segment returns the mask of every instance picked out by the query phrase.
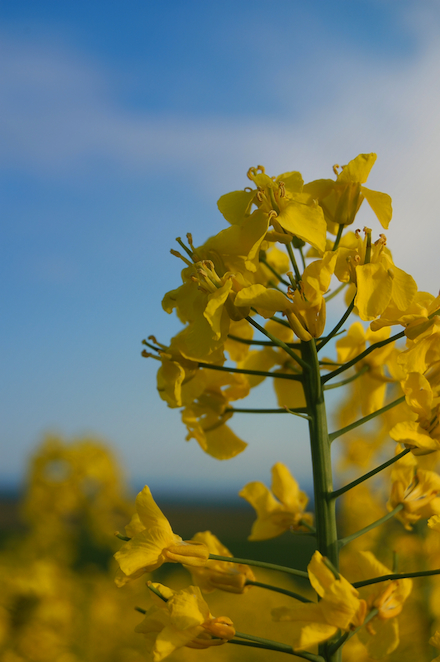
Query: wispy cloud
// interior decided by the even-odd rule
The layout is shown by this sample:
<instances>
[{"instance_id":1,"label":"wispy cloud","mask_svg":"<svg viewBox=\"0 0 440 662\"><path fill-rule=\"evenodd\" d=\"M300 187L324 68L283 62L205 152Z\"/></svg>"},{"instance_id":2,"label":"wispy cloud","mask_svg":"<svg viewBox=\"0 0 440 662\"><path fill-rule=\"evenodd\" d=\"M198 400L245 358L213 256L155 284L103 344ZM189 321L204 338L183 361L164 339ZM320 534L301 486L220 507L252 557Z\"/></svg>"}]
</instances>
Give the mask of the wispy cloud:
<instances>
[{"instance_id":1,"label":"wispy cloud","mask_svg":"<svg viewBox=\"0 0 440 662\"><path fill-rule=\"evenodd\" d=\"M122 172L171 172L184 178L195 178L198 183L217 191L220 183L226 187L245 185L244 174L248 166L262 162L273 172L296 168L301 169L306 179L330 175L330 166L337 160L343 163L363 151L378 151L379 158L371 177L371 185L392 193L395 200L396 219L389 234L401 263L410 263L414 247L425 255L417 277L424 287L434 287L429 265L437 262L436 250L440 237L436 206L439 172L440 133L438 129L438 109L440 105L440 38L439 13L431 3L422 4L418 11L414 7L405 16L418 38L418 48L411 58L388 62L356 52L332 52L330 64L309 63L300 81L308 80L313 93L302 101L301 112L289 121L289 108L298 107L298 97L303 93L289 63L280 64L272 82L283 87L278 118L243 118L160 116L126 107L113 95L111 72L57 45L24 45L17 40L3 38L1 50L0 86L1 90L0 167L10 167L47 178L86 174L98 161ZM330 94L328 81L329 74L333 80ZM324 89L322 97L315 91Z\"/></svg>"}]
</instances>

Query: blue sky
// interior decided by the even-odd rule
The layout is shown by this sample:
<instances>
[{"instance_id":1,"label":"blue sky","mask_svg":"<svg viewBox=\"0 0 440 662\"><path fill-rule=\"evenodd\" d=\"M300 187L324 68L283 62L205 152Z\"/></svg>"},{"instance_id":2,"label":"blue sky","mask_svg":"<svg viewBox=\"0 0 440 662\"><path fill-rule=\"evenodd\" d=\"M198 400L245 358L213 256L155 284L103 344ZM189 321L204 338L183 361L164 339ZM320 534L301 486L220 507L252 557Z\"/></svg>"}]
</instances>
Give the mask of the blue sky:
<instances>
[{"instance_id":1,"label":"blue sky","mask_svg":"<svg viewBox=\"0 0 440 662\"><path fill-rule=\"evenodd\" d=\"M307 481L310 466L304 429L278 422L274 442L274 421L236 421L233 428L249 440L249 449L225 465L205 455L194 441L186 445L178 412L168 410L155 394L155 362L140 359L140 340L153 332L165 344L179 325L162 311L159 301L167 290L178 286L180 266L168 252L176 236L192 231L197 244L224 226L215 202L221 194L246 186L247 167L263 163L272 175L297 168L307 180L330 176L333 163L345 163L361 152L377 151L378 159L368 184L393 195L395 215L387 238L398 265L414 274L421 290L439 291L438 248L440 236L437 207L440 135L438 128L440 49L440 10L437 2L400 0L240 2L29 2L4 0L0 5L0 177L2 217L2 399L2 481L21 479L27 457L46 430L70 437L87 433L108 439L132 480L159 490L236 489L250 479L268 480L271 464L281 459Z\"/></svg>"}]
</instances>

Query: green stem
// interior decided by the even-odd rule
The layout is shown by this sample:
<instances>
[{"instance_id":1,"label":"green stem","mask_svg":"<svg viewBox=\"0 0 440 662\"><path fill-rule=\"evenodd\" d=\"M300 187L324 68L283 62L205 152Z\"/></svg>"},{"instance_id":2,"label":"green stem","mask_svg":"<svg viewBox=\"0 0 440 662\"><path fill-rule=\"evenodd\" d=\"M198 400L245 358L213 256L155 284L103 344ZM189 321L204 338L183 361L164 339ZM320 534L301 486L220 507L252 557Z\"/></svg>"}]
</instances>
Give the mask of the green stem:
<instances>
[{"instance_id":1,"label":"green stem","mask_svg":"<svg viewBox=\"0 0 440 662\"><path fill-rule=\"evenodd\" d=\"M335 370L324 377L323 378L323 383L325 383L351 367L377 349L385 346L390 343L394 342L399 339L405 337L405 333L403 331L385 340L376 342L354 358Z\"/></svg>"},{"instance_id":2,"label":"green stem","mask_svg":"<svg viewBox=\"0 0 440 662\"><path fill-rule=\"evenodd\" d=\"M280 414L293 413L299 415L303 414L307 411L302 408L293 409L289 410L285 408L269 409L262 409L240 408L235 408L230 407L225 410L225 413L231 412L236 413L241 413L276 414Z\"/></svg>"},{"instance_id":3,"label":"green stem","mask_svg":"<svg viewBox=\"0 0 440 662\"><path fill-rule=\"evenodd\" d=\"M329 295L325 296L324 297L324 298L327 304L331 300L335 297L346 287L347 283L342 283L342 284L335 289L336 290L331 291Z\"/></svg>"},{"instance_id":4,"label":"green stem","mask_svg":"<svg viewBox=\"0 0 440 662\"><path fill-rule=\"evenodd\" d=\"M303 384L309 417L309 432L311 451L314 487L317 548L324 557L328 558L337 571L339 564L339 553L335 506L335 500L327 498L333 491L331 457L330 451L331 447L328 431L324 392L322 387L316 343L312 340L301 344L301 354L304 361L310 366L310 370L303 373L304 380ZM319 649L320 655L328 662L339 662L341 658L339 652L329 657L326 654L325 644L320 644Z\"/></svg>"},{"instance_id":5,"label":"green stem","mask_svg":"<svg viewBox=\"0 0 440 662\"><path fill-rule=\"evenodd\" d=\"M334 384L323 386L324 390L329 390L343 386L355 380L364 374L369 371L370 367L368 365L364 365L360 370L350 377L340 381Z\"/></svg>"},{"instance_id":6,"label":"green stem","mask_svg":"<svg viewBox=\"0 0 440 662\"><path fill-rule=\"evenodd\" d=\"M302 377L301 373L297 374L279 373L275 373L271 372L228 367L229 366L221 366L207 363L199 362L197 367L202 368L216 370L233 373L254 375L259 376L287 379L301 381Z\"/></svg>"},{"instance_id":7,"label":"green stem","mask_svg":"<svg viewBox=\"0 0 440 662\"><path fill-rule=\"evenodd\" d=\"M328 652L331 654L335 652L340 648L363 627L371 620L377 615L379 610L375 608L371 610L367 616L362 624L353 630L345 633L339 639L328 646Z\"/></svg>"},{"instance_id":8,"label":"green stem","mask_svg":"<svg viewBox=\"0 0 440 662\"><path fill-rule=\"evenodd\" d=\"M355 300L354 297L344 314L336 325L332 330L328 336L320 342L317 346L317 351L320 351L338 332L350 315L354 307L354 302Z\"/></svg>"},{"instance_id":9,"label":"green stem","mask_svg":"<svg viewBox=\"0 0 440 662\"><path fill-rule=\"evenodd\" d=\"M333 492L330 447L325 406L324 393L321 385L320 372L315 342L311 341L302 343L302 357L311 367L310 371L304 374L303 386L307 404L307 412L310 417L309 426L313 470L315 501L316 530L318 549L324 557L328 557L335 567L338 568L338 558L337 535L334 501L328 499L328 495Z\"/></svg>"},{"instance_id":10,"label":"green stem","mask_svg":"<svg viewBox=\"0 0 440 662\"><path fill-rule=\"evenodd\" d=\"M344 227L344 225L340 224L339 225L338 230L332 250L332 251L336 251L337 247L338 248L342 235Z\"/></svg>"},{"instance_id":11,"label":"green stem","mask_svg":"<svg viewBox=\"0 0 440 662\"><path fill-rule=\"evenodd\" d=\"M283 572L287 574L291 574L296 576L303 577L308 579L308 574L307 572L288 567L265 562L254 560L245 559L241 559L234 557L230 557L210 554L209 559L249 565L250 566L260 567L272 570Z\"/></svg>"},{"instance_id":12,"label":"green stem","mask_svg":"<svg viewBox=\"0 0 440 662\"><path fill-rule=\"evenodd\" d=\"M295 276L297 283L301 281L301 275L293 252L293 248L291 244L290 243L286 245L286 246L292 266L294 270Z\"/></svg>"},{"instance_id":13,"label":"green stem","mask_svg":"<svg viewBox=\"0 0 440 662\"><path fill-rule=\"evenodd\" d=\"M246 580L245 586L254 586L262 588L283 594L298 600L304 603L311 603L311 600L295 592L279 587L268 584L250 580Z\"/></svg>"},{"instance_id":14,"label":"green stem","mask_svg":"<svg viewBox=\"0 0 440 662\"><path fill-rule=\"evenodd\" d=\"M260 263L263 263L279 281L280 282L287 287L289 287L290 283L282 278L282 276L268 263L266 259L262 258L260 258Z\"/></svg>"},{"instance_id":15,"label":"green stem","mask_svg":"<svg viewBox=\"0 0 440 662\"><path fill-rule=\"evenodd\" d=\"M406 573L392 573L378 577L367 580L351 583L356 588L361 588L366 586L391 580L397 580L407 578L412 578L432 576L440 574L440 569L433 569L435 570L419 571L412 572Z\"/></svg>"},{"instance_id":16,"label":"green stem","mask_svg":"<svg viewBox=\"0 0 440 662\"><path fill-rule=\"evenodd\" d=\"M321 656L303 651L294 651L292 647L289 645L255 636L236 631L235 636L248 641L256 643L269 650L274 650L294 655L313 662L326 662ZM230 640L229 644L235 641L234 640Z\"/></svg>"},{"instance_id":17,"label":"green stem","mask_svg":"<svg viewBox=\"0 0 440 662\"><path fill-rule=\"evenodd\" d=\"M229 338L238 342L249 345L268 346L273 347L277 345L274 342L270 341L260 341L242 338L238 336L232 334L228 334L228 338ZM293 348L295 347L299 348L301 343L286 343L289 347ZM279 320L282 321L284 320Z\"/></svg>"},{"instance_id":18,"label":"green stem","mask_svg":"<svg viewBox=\"0 0 440 662\"><path fill-rule=\"evenodd\" d=\"M354 533L339 540L338 543L340 548L344 546L353 540L363 535L373 529L382 524L391 518L397 513L402 510L404 506L401 502L391 511L381 518L377 520L369 525Z\"/></svg>"},{"instance_id":19,"label":"green stem","mask_svg":"<svg viewBox=\"0 0 440 662\"><path fill-rule=\"evenodd\" d=\"M340 436L362 425L405 401L405 396L401 396L401 397L392 402L378 410L341 429L329 434L329 437L331 442Z\"/></svg>"},{"instance_id":20,"label":"green stem","mask_svg":"<svg viewBox=\"0 0 440 662\"><path fill-rule=\"evenodd\" d=\"M410 452L410 449L406 449L394 457L378 466L374 469L355 480L344 486L332 492L328 497L333 499L337 498L346 492L350 490L365 481L394 463Z\"/></svg>"},{"instance_id":21,"label":"green stem","mask_svg":"<svg viewBox=\"0 0 440 662\"><path fill-rule=\"evenodd\" d=\"M304 271L306 267L305 255L304 257L304 254L302 245L299 249L301 259L303 268Z\"/></svg>"},{"instance_id":22,"label":"green stem","mask_svg":"<svg viewBox=\"0 0 440 662\"><path fill-rule=\"evenodd\" d=\"M309 365L300 357L285 343L274 336L263 327L258 324L252 317L249 316L245 319L250 323L279 347L283 349L292 359L302 367L304 371L309 370ZM295 377L303 378L301 375Z\"/></svg>"}]
</instances>

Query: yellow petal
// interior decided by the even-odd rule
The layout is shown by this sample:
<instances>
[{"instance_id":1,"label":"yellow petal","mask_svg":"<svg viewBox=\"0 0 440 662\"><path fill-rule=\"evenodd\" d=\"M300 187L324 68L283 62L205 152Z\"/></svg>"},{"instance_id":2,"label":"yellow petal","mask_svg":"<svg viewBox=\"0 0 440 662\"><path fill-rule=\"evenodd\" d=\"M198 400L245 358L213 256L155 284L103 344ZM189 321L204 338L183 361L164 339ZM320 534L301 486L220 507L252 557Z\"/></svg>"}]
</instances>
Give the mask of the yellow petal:
<instances>
[{"instance_id":1,"label":"yellow petal","mask_svg":"<svg viewBox=\"0 0 440 662\"><path fill-rule=\"evenodd\" d=\"M292 508L298 508L299 502L299 487L297 482L293 477L287 467L283 463L279 462L272 467L272 483L271 485L274 496L280 500L284 504Z\"/></svg>"},{"instance_id":2,"label":"yellow petal","mask_svg":"<svg viewBox=\"0 0 440 662\"><path fill-rule=\"evenodd\" d=\"M242 440L226 425L222 425L211 430L205 431L206 441L206 445L203 449L206 453L219 460L231 459L240 453L244 451L248 444Z\"/></svg>"},{"instance_id":3,"label":"yellow petal","mask_svg":"<svg viewBox=\"0 0 440 662\"><path fill-rule=\"evenodd\" d=\"M387 229L392 216L392 201L390 195L380 192L371 190L363 186L361 188L362 193L384 229Z\"/></svg>"},{"instance_id":4,"label":"yellow petal","mask_svg":"<svg viewBox=\"0 0 440 662\"><path fill-rule=\"evenodd\" d=\"M228 193L220 197L217 204L219 210L227 221L232 224L240 224L249 213L252 201L255 195L256 191L247 191L242 190Z\"/></svg>"},{"instance_id":5,"label":"yellow petal","mask_svg":"<svg viewBox=\"0 0 440 662\"><path fill-rule=\"evenodd\" d=\"M342 172L338 175L337 180L338 183L343 182L358 182L362 184L366 182L370 172L376 160L377 155L373 153L368 154L360 154L352 160L345 166L343 168Z\"/></svg>"},{"instance_id":6,"label":"yellow petal","mask_svg":"<svg viewBox=\"0 0 440 662\"><path fill-rule=\"evenodd\" d=\"M393 279L382 265L378 263L356 266L357 286L357 291L355 303L362 321L371 321L380 315L386 308L391 298L393 284Z\"/></svg>"},{"instance_id":7,"label":"yellow petal","mask_svg":"<svg viewBox=\"0 0 440 662\"><path fill-rule=\"evenodd\" d=\"M158 526L153 526L148 529L138 534L129 541L124 544L121 548L114 556L125 575L129 576L142 569L146 572L150 572L162 565L165 560L162 553L165 548L180 538Z\"/></svg>"},{"instance_id":8,"label":"yellow petal","mask_svg":"<svg viewBox=\"0 0 440 662\"><path fill-rule=\"evenodd\" d=\"M291 199L288 204L282 209L276 219L284 229L308 243L318 250L321 254L325 252L327 227L321 207L302 204Z\"/></svg>"}]
</instances>

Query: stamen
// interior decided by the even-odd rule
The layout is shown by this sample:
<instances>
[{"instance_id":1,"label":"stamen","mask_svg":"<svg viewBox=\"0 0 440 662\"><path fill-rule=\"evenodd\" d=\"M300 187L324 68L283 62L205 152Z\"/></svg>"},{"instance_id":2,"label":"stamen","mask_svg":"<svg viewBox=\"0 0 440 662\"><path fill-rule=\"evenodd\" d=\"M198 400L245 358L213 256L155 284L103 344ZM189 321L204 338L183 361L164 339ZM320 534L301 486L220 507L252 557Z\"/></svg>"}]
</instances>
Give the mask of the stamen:
<instances>
[{"instance_id":1,"label":"stamen","mask_svg":"<svg viewBox=\"0 0 440 662\"><path fill-rule=\"evenodd\" d=\"M186 258L178 251L177 251L174 249L170 249L170 253L175 256L183 260L187 266L193 266L193 263L191 262Z\"/></svg>"}]
</instances>

